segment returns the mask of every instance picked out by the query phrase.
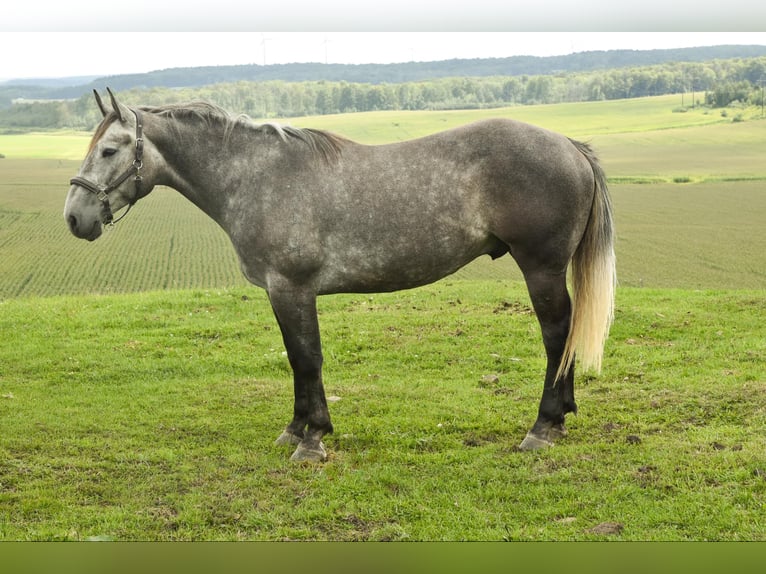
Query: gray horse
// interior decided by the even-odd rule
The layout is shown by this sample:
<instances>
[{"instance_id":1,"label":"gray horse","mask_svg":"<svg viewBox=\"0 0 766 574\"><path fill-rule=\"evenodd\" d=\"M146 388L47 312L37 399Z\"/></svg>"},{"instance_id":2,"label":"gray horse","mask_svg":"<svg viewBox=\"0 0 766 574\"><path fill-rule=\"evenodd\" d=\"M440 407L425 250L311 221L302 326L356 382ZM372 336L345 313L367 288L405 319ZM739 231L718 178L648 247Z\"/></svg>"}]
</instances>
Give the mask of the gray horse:
<instances>
[{"instance_id":1,"label":"gray horse","mask_svg":"<svg viewBox=\"0 0 766 574\"><path fill-rule=\"evenodd\" d=\"M86 157L68 192L64 215L73 235L92 241L101 236L102 226L113 222L113 212L132 205L160 184L176 189L218 223L230 237L248 281L265 289L280 327L294 377L294 415L276 443L297 445L292 460L325 461L324 435L333 431L322 382L322 354L316 306L317 295L344 292L383 292L422 286L447 276L482 254L497 258L510 253L522 270L541 329L548 365L537 420L519 447L525 450L546 447L565 434L565 414L576 411L574 396L574 353L586 368L600 369L604 343L612 320L615 280L612 214L604 174L588 146L547 130L506 119L485 120L412 141L380 146L362 145L323 131L257 124L242 116L234 118L215 106L201 103L155 107L126 108L109 90L110 108L94 92L104 118L95 132ZM574 303L570 302L566 275L571 262Z\"/></svg>"}]
</instances>

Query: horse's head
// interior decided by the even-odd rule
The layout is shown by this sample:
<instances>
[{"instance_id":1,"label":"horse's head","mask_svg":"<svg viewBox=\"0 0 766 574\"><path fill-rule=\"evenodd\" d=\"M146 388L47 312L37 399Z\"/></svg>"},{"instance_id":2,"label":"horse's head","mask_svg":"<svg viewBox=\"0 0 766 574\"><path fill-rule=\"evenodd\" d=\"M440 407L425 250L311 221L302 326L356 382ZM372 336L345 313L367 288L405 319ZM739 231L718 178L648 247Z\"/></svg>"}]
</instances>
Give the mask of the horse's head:
<instances>
[{"instance_id":1,"label":"horse's head","mask_svg":"<svg viewBox=\"0 0 766 574\"><path fill-rule=\"evenodd\" d=\"M72 233L79 238L95 240L102 234L102 225L114 223L113 213L126 206L131 206L151 191L151 184L144 168L145 143L143 136L143 121L141 112L127 107L119 103L108 88L112 109L108 110L95 90L94 95L104 118L94 134L87 154L77 176L71 180L71 186L66 199L64 216Z\"/></svg>"}]
</instances>

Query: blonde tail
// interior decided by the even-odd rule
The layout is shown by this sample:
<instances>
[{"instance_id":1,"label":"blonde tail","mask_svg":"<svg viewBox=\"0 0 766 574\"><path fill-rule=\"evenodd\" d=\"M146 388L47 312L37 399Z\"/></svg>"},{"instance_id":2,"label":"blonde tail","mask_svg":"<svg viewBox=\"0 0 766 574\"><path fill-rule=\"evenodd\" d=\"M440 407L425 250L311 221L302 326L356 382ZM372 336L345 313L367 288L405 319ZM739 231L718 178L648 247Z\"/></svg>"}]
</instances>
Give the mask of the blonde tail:
<instances>
[{"instance_id":1,"label":"blonde tail","mask_svg":"<svg viewBox=\"0 0 766 574\"><path fill-rule=\"evenodd\" d=\"M591 149L585 144L572 141L590 162L595 178L595 194L589 220L584 235L572 259L572 279L573 301L570 328L561 361L556 376L557 381L571 368L576 353L583 368L600 372L604 347L614 315L614 301L616 281L612 210L604 173Z\"/></svg>"}]
</instances>

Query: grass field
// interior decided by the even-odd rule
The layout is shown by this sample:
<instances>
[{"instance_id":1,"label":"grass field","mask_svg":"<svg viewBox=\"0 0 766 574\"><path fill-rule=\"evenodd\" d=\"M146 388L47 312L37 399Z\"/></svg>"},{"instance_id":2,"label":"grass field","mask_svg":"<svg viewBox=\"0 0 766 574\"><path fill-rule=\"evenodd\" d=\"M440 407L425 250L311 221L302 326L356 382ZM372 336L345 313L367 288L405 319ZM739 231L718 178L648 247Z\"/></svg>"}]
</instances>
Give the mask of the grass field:
<instances>
[{"instance_id":1,"label":"grass field","mask_svg":"<svg viewBox=\"0 0 766 574\"><path fill-rule=\"evenodd\" d=\"M589 138L604 134L632 134L702 126L732 124L731 120L721 116L720 112L700 108L682 113L675 111L680 105L680 96L662 96L654 98L552 105L522 106L483 110L462 110L435 112L410 112L404 111L378 112L287 118L282 122L296 126L330 130L362 143L379 144L412 139L487 117L508 117L535 124L578 138ZM23 134L0 134L0 152L10 159L58 159L81 161L92 134L79 132L34 132ZM748 110L745 116L758 116L758 110Z\"/></svg>"},{"instance_id":2,"label":"grass field","mask_svg":"<svg viewBox=\"0 0 766 574\"><path fill-rule=\"evenodd\" d=\"M506 114L591 141L603 159L615 203L618 267L617 318L607 347L603 375L578 378L579 416L569 418L570 436L546 453L516 453L515 447L535 417L545 356L525 289L511 259L477 261L450 278L424 289L384 295L327 297L319 301L326 359L325 379L337 433L326 438L331 459L322 466L290 465L288 451L271 446L291 412L291 374L265 294L246 285L224 232L173 191L160 189L138 204L127 219L93 245L71 238L61 215L68 182L79 166L72 156L90 137L76 134L0 136L0 262L0 540L766 540L766 297L766 161L766 123L749 115L740 123L700 109L678 114L673 97L638 100L472 112L366 114L293 120L295 125L325 127L371 144L421 135L486 115Z\"/></svg>"},{"instance_id":3,"label":"grass field","mask_svg":"<svg viewBox=\"0 0 766 574\"><path fill-rule=\"evenodd\" d=\"M337 433L325 438L331 459L319 467L290 464L288 449L271 446L291 413L290 372L265 295L248 289L176 291L119 296L10 300L0 304L0 328L14 339L0 349L0 539L11 540L285 540L766 540L766 455L763 432L766 421L766 303L759 292L620 289L616 323L607 348L604 375L579 379L579 416L569 419L570 436L543 454L514 451L535 416L544 358L538 330L522 285L497 282L452 281L419 290L385 295L326 297L320 303L326 359L325 380Z\"/></svg>"},{"instance_id":4,"label":"grass field","mask_svg":"<svg viewBox=\"0 0 766 574\"><path fill-rule=\"evenodd\" d=\"M644 98L629 100L526 106L481 110L461 110L437 112L377 112L320 116L292 119L288 122L301 127L313 127L335 131L353 139L368 143L385 143L418 137L480 119L492 117L507 117L534 124L578 138L589 139L597 135L620 133L640 133L662 130L732 123L717 112L700 108L683 113L675 112L680 103L680 96L662 96L654 98ZM749 115L757 114L756 110L750 110Z\"/></svg>"}]
</instances>

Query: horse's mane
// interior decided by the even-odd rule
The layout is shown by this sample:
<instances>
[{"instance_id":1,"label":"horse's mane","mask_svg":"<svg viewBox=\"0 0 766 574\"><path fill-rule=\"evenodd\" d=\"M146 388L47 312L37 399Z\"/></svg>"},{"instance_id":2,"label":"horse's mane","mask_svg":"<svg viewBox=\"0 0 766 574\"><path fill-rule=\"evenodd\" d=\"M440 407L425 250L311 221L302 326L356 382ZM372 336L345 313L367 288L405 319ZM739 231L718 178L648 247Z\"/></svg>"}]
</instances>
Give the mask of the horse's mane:
<instances>
[{"instance_id":1,"label":"horse's mane","mask_svg":"<svg viewBox=\"0 0 766 574\"><path fill-rule=\"evenodd\" d=\"M250 129L278 136L284 143L300 142L308 146L312 153L320 155L328 162L337 160L340 156L344 145L349 142L346 138L326 131L309 128L299 128L272 123L257 124L246 115L233 116L219 106L205 102L194 102L182 104L173 104L156 107L146 106L139 108L145 112L179 120L192 119L212 125L221 125L224 130L224 144L228 140L235 128Z\"/></svg>"},{"instance_id":2,"label":"horse's mane","mask_svg":"<svg viewBox=\"0 0 766 574\"><path fill-rule=\"evenodd\" d=\"M109 126L115 121L116 121L118 117L116 113L112 111L107 114L102 121L98 126L92 137L88 148L87 153L90 153L100 139L104 134Z\"/></svg>"}]
</instances>

